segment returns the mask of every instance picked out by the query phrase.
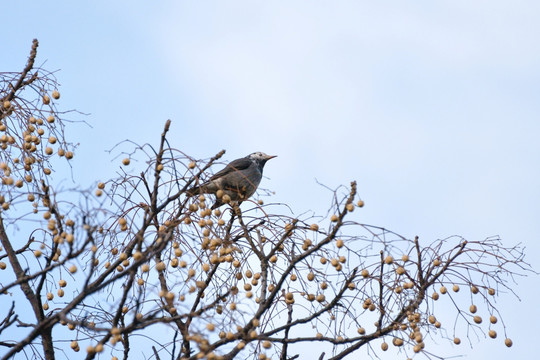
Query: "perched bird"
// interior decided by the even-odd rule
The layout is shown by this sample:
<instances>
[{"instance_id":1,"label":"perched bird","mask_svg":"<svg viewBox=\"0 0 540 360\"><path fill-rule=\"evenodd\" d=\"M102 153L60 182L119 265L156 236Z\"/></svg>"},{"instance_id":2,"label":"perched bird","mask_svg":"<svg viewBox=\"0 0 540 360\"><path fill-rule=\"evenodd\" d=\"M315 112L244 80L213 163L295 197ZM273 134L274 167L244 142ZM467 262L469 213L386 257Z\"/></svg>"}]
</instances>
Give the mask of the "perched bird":
<instances>
[{"instance_id":1,"label":"perched bird","mask_svg":"<svg viewBox=\"0 0 540 360\"><path fill-rule=\"evenodd\" d=\"M216 194L216 201L210 209L217 208L224 204L223 196L228 195L231 201L235 201L240 203L254 194L262 178L263 168L266 162L277 156L271 156L261 152L255 152L243 158L237 159L229 163L226 167L215 174L206 182L198 186L193 187L187 192L189 196L193 196L197 194ZM219 189L223 191L218 193Z\"/></svg>"}]
</instances>

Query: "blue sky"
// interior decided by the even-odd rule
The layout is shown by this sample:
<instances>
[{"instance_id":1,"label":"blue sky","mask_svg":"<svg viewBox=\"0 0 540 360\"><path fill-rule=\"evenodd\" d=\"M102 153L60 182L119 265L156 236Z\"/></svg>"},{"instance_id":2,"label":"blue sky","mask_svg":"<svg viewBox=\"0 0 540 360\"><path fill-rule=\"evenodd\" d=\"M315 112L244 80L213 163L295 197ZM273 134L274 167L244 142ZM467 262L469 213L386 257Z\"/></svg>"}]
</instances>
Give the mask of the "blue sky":
<instances>
[{"instance_id":1,"label":"blue sky","mask_svg":"<svg viewBox=\"0 0 540 360\"><path fill-rule=\"evenodd\" d=\"M83 5L70 1L27 1L11 3L2 22L11 35L3 37L0 71L18 71L24 66L33 37L39 39L38 63L46 61L44 68L58 71L63 106L91 114L82 118L92 126L76 125L69 130L74 142L80 142L73 171L75 180L83 184L112 177L120 164L106 151L122 140L156 143L165 120L172 119L171 145L201 159L226 149L226 161L258 151L280 156L266 165L262 186L276 192L268 201L287 202L299 213L308 210L324 212L332 195L314 180L333 188L356 179L365 205L357 220L386 227L411 238L418 234L423 242L456 234L475 240L499 234L507 245L522 242L527 248L527 259L539 271L540 197L540 45L538 41L540 5L537 1L418 1L413 3L398 1L273 1L188 2L96 1ZM475 359L525 358L535 341L536 325L522 320L540 318L538 275L520 280L515 288L522 301L507 296L499 301L515 346L508 351L500 341L483 340L472 350L465 345L458 350Z\"/></svg>"}]
</instances>

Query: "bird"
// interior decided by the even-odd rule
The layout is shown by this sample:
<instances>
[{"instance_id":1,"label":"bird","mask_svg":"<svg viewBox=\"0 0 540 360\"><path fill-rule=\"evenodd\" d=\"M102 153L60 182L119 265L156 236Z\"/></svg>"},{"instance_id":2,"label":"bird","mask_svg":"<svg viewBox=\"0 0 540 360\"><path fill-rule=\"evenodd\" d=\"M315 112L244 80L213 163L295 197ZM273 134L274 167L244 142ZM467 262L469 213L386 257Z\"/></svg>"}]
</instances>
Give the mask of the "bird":
<instances>
[{"instance_id":1,"label":"bird","mask_svg":"<svg viewBox=\"0 0 540 360\"><path fill-rule=\"evenodd\" d=\"M237 159L231 162L224 168L210 177L210 179L202 184L194 187L187 191L188 196L193 196L197 194L212 194L216 195L216 200L210 209L215 209L221 206L225 203L224 196L228 195L231 201L240 203L254 194L262 178L264 165L269 160L278 156L274 155L268 155L262 152L255 152L245 157Z\"/></svg>"}]
</instances>

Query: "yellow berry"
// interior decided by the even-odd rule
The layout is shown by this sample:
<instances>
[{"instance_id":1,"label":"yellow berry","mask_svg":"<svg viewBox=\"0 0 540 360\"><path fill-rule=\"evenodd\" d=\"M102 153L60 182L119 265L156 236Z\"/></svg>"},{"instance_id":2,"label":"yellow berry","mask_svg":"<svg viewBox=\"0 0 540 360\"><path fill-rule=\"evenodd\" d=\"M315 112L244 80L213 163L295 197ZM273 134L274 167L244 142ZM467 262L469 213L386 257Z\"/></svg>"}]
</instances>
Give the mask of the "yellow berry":
<instances>
[{"instance_id":1,"label":"yellow berry","mask_svg":"<svg viewBox=\"0 0 540 360\"><path fill-rule=\"evenodd\" d=\"M369 271L367 269L363 269L361 272L362 277L367 278L369 275Z\"/></svg>"}]
</instances>

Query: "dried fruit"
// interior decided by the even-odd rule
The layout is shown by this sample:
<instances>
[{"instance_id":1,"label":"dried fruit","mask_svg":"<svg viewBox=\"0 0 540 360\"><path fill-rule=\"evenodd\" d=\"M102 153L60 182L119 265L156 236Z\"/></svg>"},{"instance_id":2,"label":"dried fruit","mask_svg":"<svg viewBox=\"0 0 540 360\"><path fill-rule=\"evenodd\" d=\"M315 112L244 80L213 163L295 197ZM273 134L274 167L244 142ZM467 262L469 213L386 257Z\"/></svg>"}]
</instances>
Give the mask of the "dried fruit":
<instances>
[{"instance_id":1,"label":"dried fruit","mask_svg":"<svg viewBox=\"0 0 540 360\"><path fill-rule=\"evenodd\" d=\"M361 272L362 277L367 278L369 275L369 271L367 269L363 269Z\"/></svg>"}]
</instances>

